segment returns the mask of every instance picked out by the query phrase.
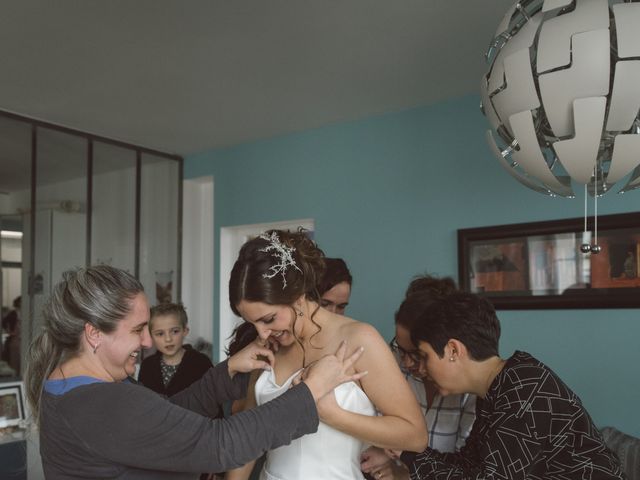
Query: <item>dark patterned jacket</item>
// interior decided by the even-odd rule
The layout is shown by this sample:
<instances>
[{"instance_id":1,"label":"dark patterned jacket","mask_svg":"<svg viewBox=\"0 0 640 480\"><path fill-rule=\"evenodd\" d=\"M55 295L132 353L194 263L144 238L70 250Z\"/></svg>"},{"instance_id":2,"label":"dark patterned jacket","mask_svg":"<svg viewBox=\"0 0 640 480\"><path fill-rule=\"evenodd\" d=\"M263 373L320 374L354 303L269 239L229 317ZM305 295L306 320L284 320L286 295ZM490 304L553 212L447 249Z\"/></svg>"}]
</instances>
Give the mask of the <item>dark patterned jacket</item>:
<instances>
[{"instance_id":1,"label":"dark patterned jacket","mask_svg":"<svg viewBox=\"0 0 640 480\"><path fill-rule=\"evenodd\" d=\"M181 361L173 377L166 388L163 383L160 362L163 353L158 352L144 359L141 366L138 381L147 387L165 396L171 396L183 390L199 379L212 367L212 363L207 356L195 350L189 345L184 344L185 352Z\"/></svg>"},{"instance_id":2,"label":"dark patterned jacket","mask_svg":"<svg viewBox=\"0 0 640 480\"><path fill-rule=\"evenodd\" d=\"M617 457L605 445L601 435L576 395L548 367L525 352L515 352L494 380L485 398L477 398L476 420L464 447L457 453L441 453L428 448L420 454L404 452L401 459L409 466L412 480L435 479L566 480L570 479L591 480L624 479Z\"/></svg>"}]
</instances>

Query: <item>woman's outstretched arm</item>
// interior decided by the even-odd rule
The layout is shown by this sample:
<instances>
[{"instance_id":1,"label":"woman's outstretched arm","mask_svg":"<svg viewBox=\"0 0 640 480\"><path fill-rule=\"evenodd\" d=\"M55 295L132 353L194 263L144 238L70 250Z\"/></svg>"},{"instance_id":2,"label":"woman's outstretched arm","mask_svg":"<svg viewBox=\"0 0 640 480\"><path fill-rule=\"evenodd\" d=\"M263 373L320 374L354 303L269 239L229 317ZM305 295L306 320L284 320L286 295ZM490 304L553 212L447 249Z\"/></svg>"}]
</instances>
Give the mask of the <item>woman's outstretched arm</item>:
<instances>
[{"instance_id":1,"label":"woman's outstretched arm","mask_svg":"<svg viewBox=\"0 0 640 480\"><path fill-rule=\"evenodd\" d=\"M247 396L242 401L241 408L233 414L252 409L256 407L255 388L255 384L262 370L255 370L250 375L249 386L247 392ZM255 460L253 460L243 466L228 471L225 476L225 480L245 480L249 479L255 464Z\"/></svg>"}]
</instances>

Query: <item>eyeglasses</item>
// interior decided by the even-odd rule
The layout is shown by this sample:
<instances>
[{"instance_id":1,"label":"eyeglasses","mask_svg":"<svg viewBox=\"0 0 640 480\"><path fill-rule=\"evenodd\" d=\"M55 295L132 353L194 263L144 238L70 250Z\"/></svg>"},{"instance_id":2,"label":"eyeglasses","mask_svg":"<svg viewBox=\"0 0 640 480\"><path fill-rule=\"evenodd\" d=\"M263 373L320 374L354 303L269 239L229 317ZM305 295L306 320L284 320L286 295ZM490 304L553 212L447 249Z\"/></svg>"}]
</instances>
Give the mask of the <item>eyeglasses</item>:
<instances>
[{"instance_id":1,"label":"eyeglasses","mask_svg":"<svg viewBox=\"0 0 640 480\"><path fill-rule=\"evenodd\" d=\"M392 351L402 359L408 358L413 364L417 364L421 362L423 357L421 351L418 349L408 351L404 349L398 345L396 337L395 337L390 341L389 345Z\"/></svg>"}]
</instances>

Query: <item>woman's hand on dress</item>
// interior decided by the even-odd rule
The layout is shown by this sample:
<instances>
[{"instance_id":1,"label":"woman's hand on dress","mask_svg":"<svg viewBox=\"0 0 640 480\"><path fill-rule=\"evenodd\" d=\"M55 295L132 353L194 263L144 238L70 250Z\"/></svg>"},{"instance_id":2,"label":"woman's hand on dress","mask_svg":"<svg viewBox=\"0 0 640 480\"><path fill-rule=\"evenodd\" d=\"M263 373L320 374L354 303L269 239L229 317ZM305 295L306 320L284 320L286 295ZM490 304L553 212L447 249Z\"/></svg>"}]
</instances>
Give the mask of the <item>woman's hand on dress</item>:
<instances>
[{"instance_id":1,"label":"woman's hand on dress","mask_svg":"<svg viewBox=\"0 0 640 480\"><path fill-rule=\"evenodd\" d=\"M252 371L257 369L270 370L275 362L274 354L264 341L258 338L230 358L227 363L229 374L232 378L237 373L241 372L243 373Z\"/></svg>"},{"instance_id":2,"label":"woman's hand on dress","mask_svg":"<svg viewBox=\"0 0 640 480\"><path fill-rule=\"evenodd\" d=\"M363 472L368 473L376 480L409 480L409 473L406 467L402 464L400 464L389 455L393 452L388 450L384 450L377 447L370 447L361 454L361 463L360 467Z\"/></svg>"},{"instance_id":3,"label":"woman's hand on dress","mask_svg":"<svg viewBox=\"0 0 640 480\"><path fill-rule=\"evenodd\" d=\"M410 477L408 469L406 467L397 465L395 462L391 462L378 470L371 473L374 479L379 480L409 480Z\"/></svg>"},{"instance_id":4,"label":"woman's hand on dress","mask_svg":"<svg viewBox=\"0 0 640 480\"><path fill-rule=\"evenodd\" d=\"M319 419L324 423L330 426L334 426L343 410L338 404L334 392L330 392L329 394L325 395L316 402Z\"/></svg>"},{"instance_id":5,"label":"woman's hand on dress","mask_svg":"<svg viewBox=\"0 0 640 480\"><path fill-rule=\"evenodd\" d=\"M385 465L393 461L385 452L384 450L378 447L372 446L362 452L360 459L360 467L363 472L367 473L371 473L378 470Z\"/></svg>"},{"instance_id":6,"label":"woman's hand on dress","mask_svg":"<svg viewBox=\"0 0 640 480\"><path fill-rule=\"evenodd\" d=\"M364 349L361 346L346 358L346 342L343 340L335 355L326 355L306 368L302 375L301 380L305 382L310 390L316 402L340 385L340 384L352 381L356 381L365 376L367 372L362 372L350 374L346 372L353 371L353 366L363 353Z\"/></svg>"},{"instance_id":7,"label":"woman's hand on dress","mask_svg":"<svg viewBox=\"0 0 640 480\"><path fill-rule=\"evenodd\" d=\"M333 425L333 420L338 418L344 410L338 405L334 392L331 392L316 400L316 405L319 418L324 423L331 426ZM293 380L291 387L292 387L302 382L306 376L306 368Z\"/></svg>"},{"instance_id":8,"label":"woman's hand on dress","mask_svg":"<svg viewBox=\"0 0 640 480\"><path fill-rule=\"evenodd\" d=\"M393 466L395 465L392 461L375 470L370 472L370 474L374 479L379 480L393 480L396 478L394 474Z\"/></svg>"}]
</instances>

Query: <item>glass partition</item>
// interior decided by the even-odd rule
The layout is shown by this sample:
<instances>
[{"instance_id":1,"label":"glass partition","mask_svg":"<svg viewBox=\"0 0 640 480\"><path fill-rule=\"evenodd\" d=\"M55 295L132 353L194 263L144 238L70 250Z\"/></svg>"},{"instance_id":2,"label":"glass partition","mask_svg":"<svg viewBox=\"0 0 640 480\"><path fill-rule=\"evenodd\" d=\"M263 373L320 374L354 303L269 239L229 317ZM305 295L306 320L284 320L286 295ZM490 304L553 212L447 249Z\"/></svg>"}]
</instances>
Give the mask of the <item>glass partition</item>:
<instances>
[{"instance_id":1,"label":"glass partition","mask_svg":"<svg viewBox=\"0 0 640 480\"><path fill-rule=\"evenodd\" d=\"M152 305L162 301L180 301L180 270L182 182L182 158L177 156L0 111L0 226L11 220L22 233L20 260L5 260L5 248L0 248L3 270L0 280L0 297L3 307L9 307L17 291L22 296L19 348L24 353L33 338L40 330L42 306L66 269L97 264L108 264L128 271L142 280ZM0 382L5 372L20 374L23 364L10 371L7 363L0 361ZM0 247L9 245L2 236ZM5 272L5 267L18 269L14 272Z\"/></svg>"},{"instance_id":2,"label":"glass partition","mask_svg":"<svg viewBox=\"0 0 640 480\"><path fill-rule=\"evenodd\" d=\"M179 247L178 243L180 236L179 206L175 199L181 196L180 166L177 162L148 154L143 154L141 160L141 197L140 220L140 264L139 277L145 288L151 305L176 301L180 298L179 286Z\"/></svg>"},{"instance_id":3,"label":"glass partition","mask_svg":"<svg viewBox=\"0 0 640 480\"><path fill-rule=\"evenodd\" d=\"M35 204L30 207L26 216L25 243L33 249L27 257L27 265L30 269L29 278L28 315L23 323L22 340L23 348L27 348L29 340L40 330L42 323L42 307L49 296L53 287L62 277L62 273L69 269L84 266L86 261L86 242L87 142L85 138L52 129L37 126L35 133L35 173L32 180L35 184L34 198Z\"/></svg>"},{"instance_id":4,"label":"glass partition","mask_svg":"<svg viewBox=\"0 0 640 480\"><path fill-rule=\"evenodd\" d=\"M20 342L20 321L22 316L21 307L22 281L22 236L22 215L0 215L0 255L1 265L0 288L0 300L2 308L2 323L0 343L0 357L3 361L0 365L0 382L5 377L16 377L20 370L21 347Z\"/></svg>"},{"instance_id":5,"label":"glass partition","mask_svg":"<svg viewBox=\"0 0 640 480\"><path fill-rule=\"evenodd\" d=\"M93 148L92 222L91 243L91 264L106 264L120 268L135 274L136 254L136 151L96 141Z\"/></svg>"},{"instance_id":6,"label":"glass partition","mask_svg":"<svg viewBox=\"0 0 640 480\"><path fill-rule=\"evenodd\" d=\"M27 249L23 239L24 225L24 214L28 208L30 199L29 190L31 179L31 158L32 128L30 124L19 120L0 116L0 258L1 264L0 287L0 297L2 325L0 339L0 382L19 376L21 368L21 325L25 320L23 294L26 290L27 275L23 274L24 268L23 256Z\"/></svg>"},{"instance_id":7,"label":"glass partition","mask_svg":"<svg viewBox=\"0 0 640 480\"><path fill-rule=\"evenodd\" d=\"M51 289L62 277L62 273L69 269L84 266L86 262L86 238L87 226L86 209L87 187L87 153L88 143L85 138L54 130L38 127L37 134L35 237L34 269L36 276L41 276L43 281L42 292L36 292L47 297Z\"/></svg>"},{"instance_id":8,"label":"glass partition","mask_svg":"<svg viewBox=\"0 0 640 480\"><path fill-rule=\"evenodd\" d=\"M29 192L31 181L31 165L32 127L29 123L6 117L0 116L0 214L15 214L15 210L19 207L29 207Z\"/></svg>"}]
</instances>

